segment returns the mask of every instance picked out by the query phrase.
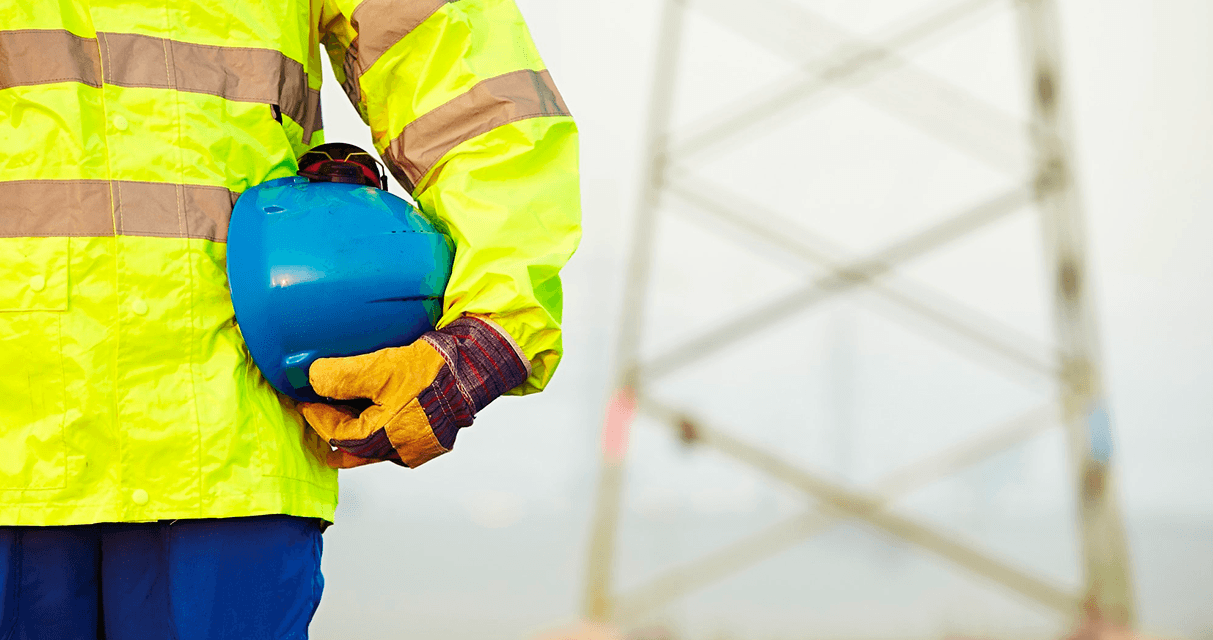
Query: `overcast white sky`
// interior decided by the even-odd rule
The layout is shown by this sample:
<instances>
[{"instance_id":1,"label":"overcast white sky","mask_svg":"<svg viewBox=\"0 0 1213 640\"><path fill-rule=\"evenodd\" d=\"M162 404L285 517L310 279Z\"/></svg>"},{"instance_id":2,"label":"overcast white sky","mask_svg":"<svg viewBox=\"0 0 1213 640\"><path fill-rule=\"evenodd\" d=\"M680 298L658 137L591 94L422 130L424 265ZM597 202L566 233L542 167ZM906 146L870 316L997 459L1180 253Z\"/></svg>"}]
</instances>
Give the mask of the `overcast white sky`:
<instances>
[{"instance_id":1,"label":"overcast white sky","mask_svg":"<svg viewBox=\"0 0 1213 640\"><path fill-rule=\"evenodd\" d=\"M344 473L339 524L326 535L327 595L314 627L316 637L401 637L401 623L418 638L519 638L578 611L600 416L608 391L630 229L640 178L658 4L650 0L519 0L536 40L581 128L585 240L565 273L567 357L551 388L541 396L501 401L482 414L455 452L413 473L380 466ZM1068 89L1076 131L1075 162L1084 197L1123 504L1128 515L1144 623L1158 631L1196 635L1213 629L1206 604L1213 593L1213 300L1213 145L1213 4L1203 0L1061 0ZM736 432L840 478L865 482L1046 398L1047 388L1021 384L942 347L931 334L907 328L872 296L858 295L791 321L662 385L665 396L732 425ZM859 255L1010 185L1012 178L929 138L863 90L828 93L809 110L690 164L709 196L778 210ZM1060 622L903 546L852 529L799 548L664 612L659 620L693 638L728 633L768 636L1051 632ZM755 473L706 454L681 451L663 432L641 423L634 441L619 577L625 586L793 511L801 500ZM956 479L911 496L905 511L952 528L1065 584L1078 581L1061 438L1044 436ZM796 263L692 224L697 218L673 205L659 230L661 251L652 297L649 349L670 344L687 325L705 328L801 281ZM908 276L971 305L1032 337L1048 339L1050 324L1035 222L1026 212L940 254L909 264ZM687 125L786 75L788 61L698 16L687 33L674 121ZM1026 113L1011 12L987 12L953 37L913 50L909 57L932 74L963 86L1012 117ZM802 0L854 33L879 37L931 2L919 0ZM323 92L328 139L369 145L369 138L335 82Z\"/></svg>"}]
</instances>

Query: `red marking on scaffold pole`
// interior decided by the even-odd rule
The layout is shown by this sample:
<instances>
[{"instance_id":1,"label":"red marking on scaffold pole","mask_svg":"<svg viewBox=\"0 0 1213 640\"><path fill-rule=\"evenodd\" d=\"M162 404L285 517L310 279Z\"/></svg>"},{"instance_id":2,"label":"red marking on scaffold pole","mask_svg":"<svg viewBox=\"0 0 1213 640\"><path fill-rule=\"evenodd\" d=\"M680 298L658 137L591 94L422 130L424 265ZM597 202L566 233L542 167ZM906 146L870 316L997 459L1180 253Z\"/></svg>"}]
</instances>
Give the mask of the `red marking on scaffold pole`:
<instances>
[{"instance_id":1,"label":"red marking on scaffold pole","mask_svg":"<svg viewBox=\"0 0 1213 640\"><path fill-rule=\"evenodd\" d=\"M636 403L634 392L630 387L622 387L615 392L607 406L605 421L602 433L602 446L605 458L611 462L619 462L623 460L628 446L630 427L635 415Z\"/></svg>"}]
</instances>

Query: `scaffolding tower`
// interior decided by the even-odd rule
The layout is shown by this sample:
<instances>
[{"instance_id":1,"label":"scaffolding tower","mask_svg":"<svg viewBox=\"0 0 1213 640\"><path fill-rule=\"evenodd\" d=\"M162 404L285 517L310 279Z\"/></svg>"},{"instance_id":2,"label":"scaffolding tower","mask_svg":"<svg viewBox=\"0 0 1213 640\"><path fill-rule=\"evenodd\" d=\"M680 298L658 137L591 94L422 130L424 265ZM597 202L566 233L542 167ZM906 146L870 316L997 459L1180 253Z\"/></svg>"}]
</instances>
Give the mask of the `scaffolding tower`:
<instances>
[{"instance_id":1,"label":"scaffolding tower","mask_svg":"<svg viewBox=\"0 0 1213 640\"><path fill-rule=\"evenodd\" d=\"M632 241L617 358L616 387L603 425L603 453L589 551L584 611L588 619L627 626L683 596L794 545L844 519L857 520L932 553L968 571L1033 600L1074 621L1094 620L1132 627L1134 606L1124 533L1117 504L1093 302L1087 279L1082 212L1072 166L1071 133L1060 58L1058 9L1054 0L961 0L925 12L883 42L868 42L844 31L794 0L664 0L647 132L646 168ZM980 352L985 364L1007 366L1051 382L1055 399L983 434L905 468L872 487L849 487L718 427L719 423L651 394L654 381L757 334L778 321L861 287ZM719 204L682 168L704 149L734 144L753 128L809 107L810 99L831 87L863 92L863 98L909 97L886 106L915 110L907 119L943 142L1014 176L1016 186L866 256L846 258L808 233L783 233L792 222L773 211L749 213ZM636 411L670 426L672 436L715 451L816 499L818 507L670 571L629 592L617 594L612 579L625 469L627 429ZM1064 429L1076 495L1082 587L1077 594L892 508L898 498L1054 426ZM799 256L828 273L783 297L726 321L661 353L643 358L639 348L656 245L654 230L666 199L675 199L752 240ZM1034 211L1039 217L1046 273L1052 283L1054 342L1042 355L967 314L961 302L923 296L886 278L901 264L942 248L1017 211ZM699 12L755 41L779 42L776 30L799 29L801 46L792 52L798 76L781 89L745 98L693 132L671 131L671 115L685 24L691 11ZM1012 4L1016 15L1031 105L1028 123L992 117L961 89L916 68L902 53L963 25L975 13ZM931 99L942 86L953 100Z\"/></svg>"}]
</instances>

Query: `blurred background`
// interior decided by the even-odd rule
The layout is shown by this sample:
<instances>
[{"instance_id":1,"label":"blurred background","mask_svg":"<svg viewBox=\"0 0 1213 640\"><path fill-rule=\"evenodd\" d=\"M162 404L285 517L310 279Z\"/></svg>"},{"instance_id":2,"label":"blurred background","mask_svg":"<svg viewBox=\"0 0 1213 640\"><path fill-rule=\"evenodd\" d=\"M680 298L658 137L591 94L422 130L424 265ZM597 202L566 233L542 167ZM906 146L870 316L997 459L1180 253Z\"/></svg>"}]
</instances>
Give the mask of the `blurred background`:
<instances>
[{"instance_id":1,"label":"blurred background","mask_svg":"<svg viewBox=\"0 0 1213 640\"><path fill-rule=\"evenodd\" d=\"M413 472L380 464L344 472L336 525L325 534L325 596L312 628L314 638L536 638L579 620L596 583L628 639L959 638L1061 638L1074 622L1044 601L872 523L814 515L822 497L804 489L809 479L846 492L843 501L894 491L894 520L941 533L1003 566L1074 595L1084 590L1075 464L1056 409L1055 252L1042 242L1043 213L1025 189L1040 170L1029 127L1040 88L1025 64L1033 55L1017 1L939 0L687 0L672 29L663 26L663 0L518 0L541 52L581 128L585 240L564 273L566 357L544 394L496 401L459 440L457 451ZM1053 95L1071 134L1064 150L1085 235L1083 287L1103 389L1092 415L1109 417L1114 477L1110 501L1121 512L1138 627L1157 636L1213 639L1213 264L1213 4L1205 0L1057 0L1057 30L1036 29L1037 41L1058 44ZM620 493L615 517L600 504L601 435L608 403L636 361L652 363L739 317L746 337L716 349L692 349L685 365L640 378L644 396L615 477ZM991 203L1000 209L967 232L897 260L855 263ZM323 90L327 138L370 147L369 135L331 75ZM746 316L815 282L832 288L818 303L753 323ZM591 546L595 532L610 531L609 584L592 577ZM795 478L764 462L748 463L720 437L777 459ZM1092 456L1108 455L1101 419L1090 419ZM915 471L923 458L950 472L936 481ZM1008 422L996 447L971 447ZM940 461L981 450L953 468ZM854 269L831 277L828 260ZM626 325L638 338L619 346Z\"/></svg>"}]
</instances>

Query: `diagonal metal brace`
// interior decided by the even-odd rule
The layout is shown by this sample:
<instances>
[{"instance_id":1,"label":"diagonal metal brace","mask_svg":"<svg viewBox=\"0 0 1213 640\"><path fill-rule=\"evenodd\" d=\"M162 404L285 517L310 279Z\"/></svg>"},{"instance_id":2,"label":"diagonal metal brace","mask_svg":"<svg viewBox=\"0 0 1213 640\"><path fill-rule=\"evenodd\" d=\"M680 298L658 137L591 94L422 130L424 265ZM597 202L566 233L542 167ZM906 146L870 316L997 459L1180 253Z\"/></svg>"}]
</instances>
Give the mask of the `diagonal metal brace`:
<instances>
[{"instance_id":1,"label":"diagonal metal brace","mask_svg":"<svg viewBox=\"0 0 1213 640\"><path fill-rule=\"evenodd\" d=\"M695 420L698 442L763 472L819 500L821 510L826 514L859 519L898 538L917 545L976 573L1064 614L1071 615L1079 609L1080 598L1075 594L985 554L929 526L885 510L885 501L877 496L843 487L714 428ZM690 419L686 415L647 396L638 396L639 405L645 412L660 418L668 424Z\"/></svg>"},{"instance_id":2,"label":"diagonal metal brace","mask_svg":"<svg viewBox=\"0 0 1213 640\"><path fill-rule=\"evenodd\" d=\"M786 296L732 320L661 355L638 367L639 378L650 381L703 358L725 347L762 330L796 312L867 283L889 272L898 265L951 242L991 223L1032 202L1033 192L1030 187L1020 186L871 255L836 269L833 274L799 288Z\"/></svg>"},{"instance_id":3,"label":"diagonal metal brace","mask_svg":"<svg viewBox=\"0 0 1213 640\"><path fill-rule=\"evenodd\" d=\"M626 625L707 584L719 580L824 532L841 522L842 518L820 512L808 511L789 518L696 560L677 567L616 598L615 621ZM873 490L887 506L916 490L1057 426L1058 403L1054 400L989 429L970 439L889 474L875 484Z\"/></svg>"},{"instance_id":4,"label":"diagonal metal brace","mask_svg":"<svg viewBox=\"0 0 1213 640\"><path fill-rule=\"evenodd\" d=\"M788 59L802 61L800 70L757 95L738 101L708 121L692 125L689 134L674 146L672 156L680 161L724 144L792 112L832 88L848 88L870 103L903 117L906 121L999 170L1017 173L1023 169L1029 154L1021 135L1027 124L952 84L920 69L898 54L1001 2L994 0L965 0L940 9L926 19L898 31L879 44L868 42L838 27L802 5L784 0L767 0L749 3L741 12L731 0L694 0L693 6L713 21ZM784 36L795 32L795 39Z\"/></svg>"},{"instance_id":5,"label":"diagonal metal brace","mask_svg":"<svg viewBox=\"0 0 1213 640\"><path fill-rule=\"evenodd\" d=\"M1043 345L1038 345L1030 338L1010 331L995 320L957 302L935 294L936 301L932 302L921 292L917 292L906 282L891 283L875 281L870 284L871 290L890 302L954 336L982 347L989 353L997 356L1004 362L1031 374L1034 382L1041 376L1055 377L1058 372L1056 362L1059 357L1055 350ZM806 238L807 230L773 211L751 204L746 215L726 203L740 201L741 197L716 188L719 195L712 197L705 195L710 192L700 180L677 175L667 186L668 192L692 207L697 212L728 225L731 234L740 233L745 234L769 246L789 253L807 262L835 271L841 268L841 250L819 237ZM1031 345L1029 349L1022 348L1023 344Z\"/></svg>"}]
</instances>

